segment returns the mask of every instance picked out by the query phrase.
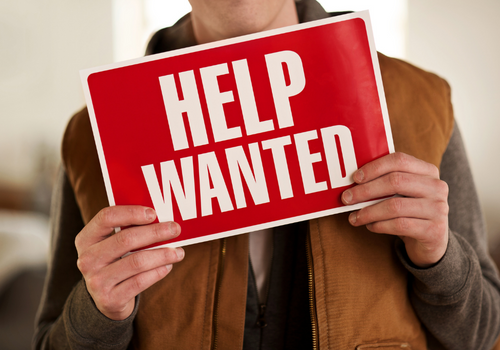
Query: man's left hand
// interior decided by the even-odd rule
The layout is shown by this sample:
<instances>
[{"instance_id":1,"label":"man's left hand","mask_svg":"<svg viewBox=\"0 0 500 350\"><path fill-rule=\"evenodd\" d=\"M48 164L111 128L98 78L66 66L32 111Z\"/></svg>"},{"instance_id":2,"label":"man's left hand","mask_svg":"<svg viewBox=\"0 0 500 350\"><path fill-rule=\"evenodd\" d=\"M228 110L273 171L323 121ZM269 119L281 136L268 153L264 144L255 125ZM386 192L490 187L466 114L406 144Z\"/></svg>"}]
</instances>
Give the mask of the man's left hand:
<instances>
[{"instance_id":1,"label":"man's left hand","mask_svg":"<svg viewBox=\"0 0 500 350\"><path fill-rule=\"evenodd\" d=\"M397 235L404 241L408 256L415 265L422 268L430 267L438 262L446 252L448 240L448 185L439 179L439 170L433 165L403 153L393 153L368 163L356 171L353 175L356 186L345 191L342 195L342 200L344 204L350 205L394 195L398 195L350 214L349 221L354 226L366 225L367 229L375 233Z\"/></svg>"}]
</instances>

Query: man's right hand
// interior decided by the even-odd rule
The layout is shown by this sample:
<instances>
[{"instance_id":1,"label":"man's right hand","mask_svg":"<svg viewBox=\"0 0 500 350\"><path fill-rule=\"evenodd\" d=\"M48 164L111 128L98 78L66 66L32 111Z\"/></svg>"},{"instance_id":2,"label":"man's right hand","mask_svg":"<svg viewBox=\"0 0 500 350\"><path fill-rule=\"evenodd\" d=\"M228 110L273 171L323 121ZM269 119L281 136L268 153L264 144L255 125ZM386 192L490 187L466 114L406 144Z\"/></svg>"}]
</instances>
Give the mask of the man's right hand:
<instances>
[{"instance_id":1,"label":"man's right hand","mask_svg":"<svg viewBox=\"0 0 500 350\"><path fill-rule=\"evenodd\" d=\"M174 222L157 223L151 224L156 218L156 214L153 209L140 206L114 206L102 209L82 230L75 239L75 243L78 254L77 265L84 277L87 288L97 307L106 317L115 320L122 320L131 315L135 305L135 297L143 291L166 276L172 270L172 264L181 261L184 256L184 250L180 248L162 248L140 251L121 258L125 254L133 250L155 243L175 238L180 234L180 226ZM113 235L114 227L128 227L129 227Z\"/></svg>"}]
</instances>

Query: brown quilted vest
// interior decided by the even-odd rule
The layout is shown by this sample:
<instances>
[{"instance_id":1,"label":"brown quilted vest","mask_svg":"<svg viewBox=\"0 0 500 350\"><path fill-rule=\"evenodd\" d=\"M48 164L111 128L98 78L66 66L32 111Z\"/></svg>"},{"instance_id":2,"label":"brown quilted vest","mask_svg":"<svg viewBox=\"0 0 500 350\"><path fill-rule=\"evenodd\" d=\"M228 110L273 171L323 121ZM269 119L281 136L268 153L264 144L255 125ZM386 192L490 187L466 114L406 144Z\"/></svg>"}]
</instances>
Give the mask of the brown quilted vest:
<instances>
[{"instance_id":1,"label":"brown quilted vest","mask_svg":"<svg viewBox=\"0 0 500 350\"><path fill-rule=\"evenodd\" d=\"M363 228L354 228L348 224L347 213L309 221L310 250L311 306L313 310L315 346L321 349L365 349L369 348L426 350L425 335L410 303L408 295L408 273L401 265L394 251L394 237L374 234ZM133 345L140 350L172 349L241 349L243 343L248 267L248 238L246 234L185 247L186 255L184 261L178 263L167 277L142 293L139 310L135 323ZM433 164L439 166L453 129L453 118L449 86L440 78L403 62L380 54L379 58L396 150L407 153ZM68 126L63 143L63 160L85 222L89 221L99 210L108 205L86 108L73 118Z\"/></svg>"}]
</instances>

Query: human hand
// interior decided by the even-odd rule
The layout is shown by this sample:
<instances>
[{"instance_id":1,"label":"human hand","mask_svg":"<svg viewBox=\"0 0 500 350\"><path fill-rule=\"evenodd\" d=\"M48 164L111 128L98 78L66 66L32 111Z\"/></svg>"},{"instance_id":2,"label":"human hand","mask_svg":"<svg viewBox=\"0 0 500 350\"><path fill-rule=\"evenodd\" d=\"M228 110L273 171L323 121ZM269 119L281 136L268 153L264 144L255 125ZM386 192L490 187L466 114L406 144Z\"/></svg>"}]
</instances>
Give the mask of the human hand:
<instances>
[{"instance_id":1,"label":"human hand","mask_svg":"<svg viewBox=\"0 0 500 350\"><path fill-rule=\"evenodd\" d=\"M102 209L82 230L75 239L75 243L78 254L77 266L84 276L87 288L97 307L106 317L115 320L122 320L131 315L135 305L135 297L140 293L167 275L172 270L172 264L181 261L184 256L184 250L180 248L162 248L140 251L121 258L124 254L151 244L168 240L177 237L180 233L180 226L173 222L150 224L156 219L156 214L153 209L137 206L115 206ZM117 233L113 235L114 227L132 226Z\"/></svg>"},{"instance_id":2,"label":"human hand","mask_svg":"<svg viewBox=\"0 0 500 350\"><path fill-rule=\"evenodd\" d=\"M349 221L354 226L366 225L367 229L373 232L399 236L404 242L409 259L417 266L423 268L432 266L442 258L447 249L448 235L448 185L439 179L439 170L433 165L403 153L393 153L368 163L356 171L352 176L357 185L345 191L342 195L342 203L351 205L387 196L398 195L350 214Z\"/></svg>"}]
</instances>

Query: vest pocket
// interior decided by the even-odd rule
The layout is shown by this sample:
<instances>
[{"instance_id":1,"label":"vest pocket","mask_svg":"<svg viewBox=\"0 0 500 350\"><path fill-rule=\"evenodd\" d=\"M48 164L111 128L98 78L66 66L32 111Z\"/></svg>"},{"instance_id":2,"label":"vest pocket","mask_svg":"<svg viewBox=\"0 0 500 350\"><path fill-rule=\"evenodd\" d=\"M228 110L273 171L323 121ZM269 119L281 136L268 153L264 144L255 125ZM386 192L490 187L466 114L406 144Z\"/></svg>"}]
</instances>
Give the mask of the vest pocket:
<instances>
[{"instance_id":1,"label":"vest pocket","mask_svg":"<svg viewBox=\"0 0 500 350\"><path fill-rule=\"evenodd\" d=\"M366 344L360 345L356 347L356 350L361 350L365 349L369 350L372 349L393 350L411 350L412 348L410 344L408 343L394 342L390 342L392 343L380 343Z\"/></svg>"}]
</instances>

